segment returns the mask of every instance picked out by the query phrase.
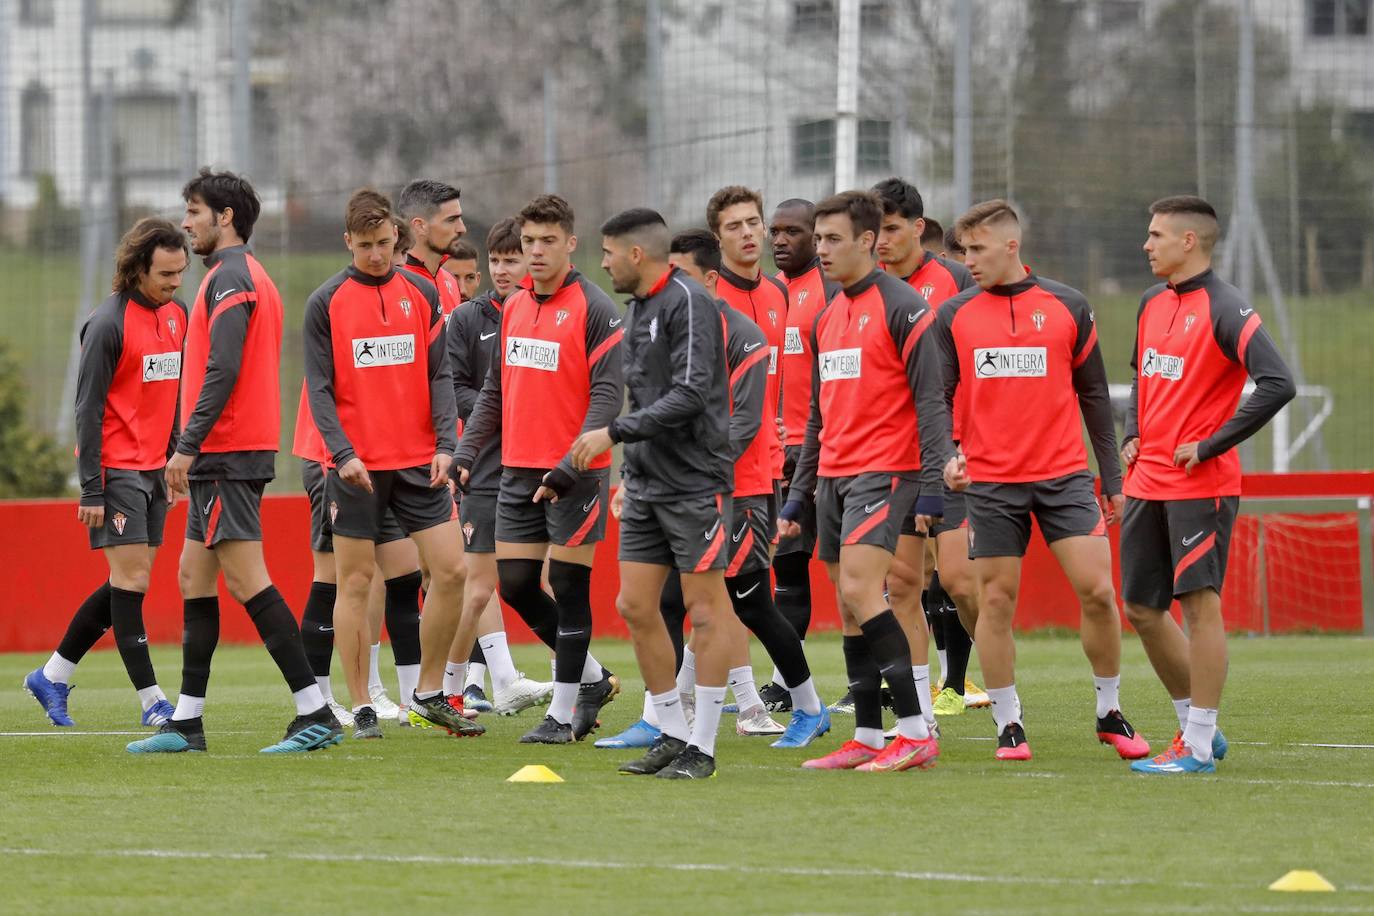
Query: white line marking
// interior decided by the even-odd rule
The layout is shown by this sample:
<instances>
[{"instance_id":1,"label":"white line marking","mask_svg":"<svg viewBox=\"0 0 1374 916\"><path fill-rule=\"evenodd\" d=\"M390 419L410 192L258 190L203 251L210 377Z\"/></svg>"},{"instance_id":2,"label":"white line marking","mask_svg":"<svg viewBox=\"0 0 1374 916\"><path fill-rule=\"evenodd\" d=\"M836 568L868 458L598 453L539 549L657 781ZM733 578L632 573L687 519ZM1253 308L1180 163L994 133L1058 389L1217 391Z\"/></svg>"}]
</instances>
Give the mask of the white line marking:
<instances>
[{"instance_id":1,"label":"white line marking","mask_svg":"<svg viewBox=\"0 0 1374 916\"><path fill-rule=\"evenodd\" d=\"M0 732L0 738L7 737L68 737L91 736L125 736L136 735L146 737L156 734L156 729L150 729L131 731L70 731L66 730L56 731L20 732ZM253 734L246 731L214 731L214 736L242 735Z\"/></svg>"}]
</instances>

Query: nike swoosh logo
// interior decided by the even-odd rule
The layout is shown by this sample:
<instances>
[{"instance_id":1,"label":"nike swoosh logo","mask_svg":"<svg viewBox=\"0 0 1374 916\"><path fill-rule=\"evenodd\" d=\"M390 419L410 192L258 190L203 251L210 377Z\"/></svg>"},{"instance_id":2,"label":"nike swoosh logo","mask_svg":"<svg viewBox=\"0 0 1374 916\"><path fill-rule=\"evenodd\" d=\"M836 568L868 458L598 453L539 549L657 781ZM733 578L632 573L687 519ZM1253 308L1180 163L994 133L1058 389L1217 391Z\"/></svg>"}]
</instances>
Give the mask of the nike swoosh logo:
<instances>
[{"instance_id":1,"label":"nike swoosh logo","mask_svg":"<svg viewBox=\"0 0 1374 916\"><path fill-rule=\"evenodd\" d=\"M748 589L742 592L736 591L735 597L741 600L748 597L751 594L758 588L760 583L756 583Z\"/></svg>"},{"instance_id":2,"label":"nike swoosh logo","mask_svg":"<svg viewBox=\"0 0 1374 916\"><path fill-rule=\"evenodd\" d=\"M704 537L705 540L710 541L714 536L720 527L721 522L719 518L712 527L705 532Z\"/></svg>"},{"instance_id":3,"label":"nike swoosh logo","mask_svg":"<svg viewBox=\"0 0 1374 916\"><path fill-rule=\"evenodd\" d=\"M231 288L215 295L215 300L216 302L220 301L224 298L229 294L233 292L237 291L237 288Z\"/></svg>"},{"instance_id":4,"label":"nike swoosh logo","mask_svg":"<svg viewBox=\"0 0 1374 916\"><path fill-rule=\"evenodd\" d=\"M867 514L871 514L885 504L886 500L882 500L875 504L865 504L864 511Z\"/></svg>"},{"instance_id":5,"label":"nike swoosh logo","mask_svg":"<svg viewBox=\"0 0 1374 916\"><path fill-rule=\"evenodd\" d=\"M745 532L748 528L748 523L746 522L737 532L732 535L732 542L739 542Z\"/></svg>"},{"instance_id":6,"label":"nike swoosh logo","mask_svg":"<svg viewBox=\"0 0 1374 916\"><path fill-rule=\"evenodd\" d=\"M1182 539L1182 545L1186 547L1190 546L1200 538L1203 536L1204 531L1200 531L1190 537L1186 537Z\"/></svg>"},{"instance_id":7,"label":"nike swoosh logo","mask_svg":"<svg viewBox=\"0 0 1374 916\"><path fill-rule=\"evenodd\" d=\"M622 318L616 318L609 320L609 327L614 328L621 324Z\"/></svg>"},{"instance_id":8,"label":"nike swoosh logo","mask_svg":"<svg viewBox=\"0 0 1374 916\"><path fill-rule=\"evenodd\" d=\"M146 644L148 641L148 637L145 635L138 638L137 641L140 644Z\"/></svg>"},{"instance_id":9,"label":"nike swoosh logo","mask_svg":"<svg viewBox=\"0 0 1374 916\"><path fill-rule=\"evenodd\" d=\"M205 515L208 515L211 511L214 501L212 497L205 505L203 511Z\"/></svg>"},{"instance_id":10,"label":"nike swoosh logo","mask_svg":"<svg viewBox=\"0 0 1374 916\"><path fill-rule=\"evenodd\" d=\"M480 340L484 341L490 339L495 336L497 332L491 332L484 334L480 334Z\"/></svg>"},{"instance_id":11,"label":"nike swoosh logo","mask_svg":"<svg viewBox=\"0 0 1374 916\"><path fill-rule=\"evenodd\" d=\"M907 319L908 323L914 324L917 318L920 313L919 312L915 313L909 313L908 317Z\"/></svg>"},{"instance_id":12,"label":"nike swoosh logo","mask_svg":"<svg viewBox=\"0 0 1374 916\"><path fill-rule=\"evenodd\" d=\"M753 344L745 344L743 348L744 352L748 353L753 351L757 349L762 346L762 342L757 342Z\"/></svg>"},{"instance_id":13,"label":"nike swoosh logo","mask_svg":"<svg viewBox=\"0 0 1374 916\"><path fill-rule=\"evenodd\" d=\"M331 626L327 627L323 626L319 626L318 629L319 632L333 632L334 628Z\"/></svg>"},{"instance_id":14,"label":"nike swoosh logo","mask_svg":"<svg viewBox=\"0 0 1374 916\"><path fill-rule=\"evenodd\" d=\"M1254 311L1253 307L1248 309L1241 309L1239 313L1243 316L1246 316L1252 313Z\"/></svg>"},{"instance_id":15,"label":"nike swoosh logo","mask_svg":"<svg viewBox=\"0 0 1374 916\"><path fill-rule=\"evenodd\" d=\"M589 512L599 499L599 496L597 496L592 498L589 502L582 506L582 512Z\"/></svg>"}]
</instances>

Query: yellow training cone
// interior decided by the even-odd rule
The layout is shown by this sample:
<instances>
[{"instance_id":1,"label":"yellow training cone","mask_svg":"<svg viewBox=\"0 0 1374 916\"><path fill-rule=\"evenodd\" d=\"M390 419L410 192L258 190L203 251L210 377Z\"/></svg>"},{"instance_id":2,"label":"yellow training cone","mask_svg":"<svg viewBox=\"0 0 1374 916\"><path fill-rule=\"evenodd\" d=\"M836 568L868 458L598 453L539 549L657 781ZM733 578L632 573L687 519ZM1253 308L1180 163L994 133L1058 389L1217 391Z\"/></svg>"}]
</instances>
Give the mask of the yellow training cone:
<instances>
[{"instance_id":1,"label":"yellow training cone","mask_svg":"<svg viewBox=\"0 0 1374 916\"><path fill-rule=\"evenodd\" d=\"M513 783L561 783L565 780L545 765L528 765L521 768L505 781Z\"/></svg>"},{"instance_id":2,"label":"yellow training cone","mask_svg":"<svg viewBox=\"0 0 1374 916\"><path fill-rule=\"evenodd\" d=\"M1317 872L1308 870L1292 870L1270 885L1269 889L1274 891L1297 892L1332 892L1336 890L1333 885Z\"/></svg>"}]
</instances>

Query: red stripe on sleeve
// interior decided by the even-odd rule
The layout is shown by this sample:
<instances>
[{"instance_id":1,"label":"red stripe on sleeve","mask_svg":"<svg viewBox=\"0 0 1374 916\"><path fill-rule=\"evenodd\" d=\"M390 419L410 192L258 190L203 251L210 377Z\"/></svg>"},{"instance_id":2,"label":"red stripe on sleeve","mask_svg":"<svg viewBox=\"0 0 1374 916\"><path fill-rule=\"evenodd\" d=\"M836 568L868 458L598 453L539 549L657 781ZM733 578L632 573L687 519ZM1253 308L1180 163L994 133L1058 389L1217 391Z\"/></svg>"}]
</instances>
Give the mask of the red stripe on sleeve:
<instances>
[{"instance_id":1,"label":"red stripe on sleeve","mask_svg":"<svg viewBox=\"0 0 1374 916\"><path fill-rule=\"evenodd\" d=\"M624 333L624 329L620 328L608 337L591 352L588 357L588 366L593 366L612 348L622 340Z\"/></svg>"},{"instance_id":2,"label":"red stripe on sleeve","mask_svg":"<svg viewBox=\"0 0 1374 916\"><path fill-rule=\"evenodd\" d=\"M732 388L741 377L753 366L770 356L770 351L761 346L750 356L733 371L730 377L730 385Z\"/></svg>"},{"instance_id":3,"label":"red stripe on sleeve","mask_svg":"<svg viewBox=\"0 0 1374 916\"><path fill-rule=\"evenodd\" d=\"M1237 347L1237 356L1240 363L1244 365L1249 344L1253 336L1262 324L1259 314L1252 314L1242 328Z\"/></svg>"},{"instance_id":4,"label":"red stripe on sleeve","mask_svg":"<svg viewBox=\"0 0 1374 916\"><path fill-rule=\"evenodd\" d=\"M934 321L935 314L933 309L929 309L916 322L903 347L902 358L903 362L907 361L921 336Z\"/></svg>"},{"instance_id":5,"label":"red stripe on sleeve","mask_svg":"<svg viewBox=\"0 0 1374 916\"><path fill-rule=\"evenodd\" d=\"M1075 356L1071 366L1076 369L1081 366L1086 360L1092 351L1098 340L1095 324L1091 326L1089 337L1084 345Z\"/></svg>"},{"instance_id":6,"label":"red stripe on sleeve","mask_svg":"<svg viewBox=\"0 0 1374 916\"><path fill-rule=\"evenodd\" d=\"M209 319L210 326L226 311L234 306L251 302L256 304L256 293L252 291L244 291L216 303L214 310Z\"/></svg>"}]
</instances>

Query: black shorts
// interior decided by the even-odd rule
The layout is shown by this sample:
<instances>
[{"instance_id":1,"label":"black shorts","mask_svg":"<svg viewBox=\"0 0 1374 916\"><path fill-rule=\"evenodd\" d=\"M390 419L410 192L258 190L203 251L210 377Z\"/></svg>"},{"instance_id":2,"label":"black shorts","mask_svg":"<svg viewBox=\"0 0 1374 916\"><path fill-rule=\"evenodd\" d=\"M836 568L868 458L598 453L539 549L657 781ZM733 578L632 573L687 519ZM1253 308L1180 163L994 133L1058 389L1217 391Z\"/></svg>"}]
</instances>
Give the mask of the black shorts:
<instances>
[{"instance_id":1,"label":"black shorts","mask_svg":"<svg viewBox=\"0 0 1374 916\"><path fill-rule=\"evenodd\" d=\"M920 492L918 472L874 472L843 478L819 478L817 488L818 558L827 563L838 562L842 546L863 545L879 546L891 553L895 551L904 520L909 517Z\"/></svg>"},{"instance_id":2,"label":"black shorts","mask_svg":"<svg viewBox=\"0 0 1374 916\"><path fill-rule=\"evenodd\" d=\"M1093 475L1086 470L1050 480L1018 483L973 482L966 492L970 557L1023 557L1029 542L1032 514L1048 544L1073 536L1106 536L1106 525L1095 492Z\"/></svg>"},{"instance_id":3,"label":"black shorts","mask_svg":"<svg viewBox=\"0 0 1374 916\"><path fill-rule=\"evenodd\" d=\"M163 469L145 471L104 468L104 495L105 514L103 527L88 530L90 544L92 549L138 544L156 547L162 545L168 505L166 497L167 493Z\"/></svg>"},{"instance_id":4,"label":"black shorts","mask_svg":"<svg viewBox=\"0 0 1374 916\"><path fill-rule=\"evenodd\" d=\"M302 460L302 483L310 503L311 517L310 537L312 551L329 553L333 551L333 531L325 493L326 469L320 463L309 460ZM406 535L397 522L389 508L385 513L376 543L381 544L404 539Z\"/></svg>"},{"instance_id":5,"label":"black shorts","mask_svg":"<svg viewBox=\"0 0 1374 916\"><path fill-rule=\"evenodd\" d=\"M937 537L944 533L965 528L967 523L967 504L965 492L956 492L945 486L943 498L944 511L942 517L933 524L930 534Z\"/></svg>"},{"instance_id":6,"label":"black shorts","mask_svg":"<svg viewBox=\"0 0 1374 916\"><path fill-rule=\"evenodd\" d=\"M262 541L260 507L267 480L227 480L190 480L189 485L190 504L188 508L186 539L203 543L209 549L226 540Z\"/></svg>"},{"instance_id":7,"label":"black shorts","mask_svg":"<svg viewBox=\"0 0 1374 916\"><path fill-rule=\"evenodd\" d=\"M609 468L582 472L572 490L554 502L544 501L535 504L531 499L542 484L544 471L504 469L496 509L495 541L520 544L545 543L571 547L597 543L604 539L609 502Z\"/></svg>"},{"instance_id":8,"label":"black shorts","mask_svg":"<svg viewBox=\"0 0 1374 916\"><path fill-rule=\"evenodd\" d=\"M626 494L619 523L619 560L670 567L684 573L698 573L726 569L729 552L725 544L730 540L731 500L730 496L707 496L687 497L667 502L644 502Z\"/></svg>"},{"instance_id":9,"label":"black shorts","mask_svg":"<svg viewBox=\"0 0 1374 916\"><path fill-rule=\"evenodd\" d=\"M368 472L374 489L372 493L343 481L336 468L329 469L325 483L328 518L333 534L382 543L381 537L389 516L405 536L435 527L453 519L455 506L446 486L430 487L430 466L412 468Z\"/></svg>"},{"instance_id":10,"label":"black shorts","mask_svg":"<svg viewBox=\"0 0 1374 916\"><path fill-rule=\"evenodd\" d=\"M462 494L458 509L466 553L490 554L495 552L495 539L498 493L494 491L470 492Z\"/></svg>"},{"instance_id":11,"label":"black shorts","mask_svg":"<svg viewBox=\"0 0 1374 916\"><path fill-rule=\"evenodd\" d=\"M786 554L801 552L809 556L814 555L817 542L816 511L814 499L808 498L803 501L803 512L798 520L801 530L799 535L778 540L776 555L780 556ZM784 478L790 480L795 469L795 465L802 446L786 446L785 453ZM779 499L779 506L785 501L785 489Z\"/></svg>"},{"instance_id":12,"label":"black shorts","mask_svg":"<svg viewBox=\"0 0 1374 916\"><path fill-rule=\"evenodd\" d=\"M1239 505L1239 496L1164 501L1127 499L1121 528L1120 549L1123 600L1145 607L1167 611L1173 599L1195 591L1210 588L1220 593L1224 582L1231 536Z\"/></svg>"},{"instance_id":13,"label":"black shorts","mask_svg":"<svg viewBox=\"0 0 1374 916\"><path fill-rule=\"evenodd\" d=\"M777 538L777 497L773 495L744 496L732 499L730 534L730 542L727 546L728 555L726 576L733 577L771 568L771 548Z\"/></svg>"}]
</instances>

